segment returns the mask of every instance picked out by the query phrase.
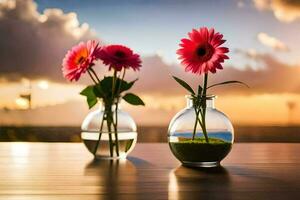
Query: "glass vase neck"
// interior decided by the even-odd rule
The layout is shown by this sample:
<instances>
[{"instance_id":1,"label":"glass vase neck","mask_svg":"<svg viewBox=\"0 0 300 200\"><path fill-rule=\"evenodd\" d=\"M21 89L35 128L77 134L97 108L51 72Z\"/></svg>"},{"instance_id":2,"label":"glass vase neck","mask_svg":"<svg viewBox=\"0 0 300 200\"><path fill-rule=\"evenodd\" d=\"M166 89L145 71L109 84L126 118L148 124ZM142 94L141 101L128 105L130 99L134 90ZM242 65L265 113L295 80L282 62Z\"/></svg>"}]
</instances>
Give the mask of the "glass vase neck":
<instances>
[{"instance_id":1,"label":"glass vase neck","mask_svg":"<svg viewBox=\"0 0 300 200\"><path fill-rule=\"evenodd\" d=\"M100 110L104 111L105 109L109 109L109 107L111 107L112 112L113 111L116 109L116 105L118 110L121 109L121 104L120 100L118 101L116 100L118 99L115 99L113 104L111 106L110 105L106 105L104 101L101 101L100 108ZM117 101L119 103L116 104Z\"/></svg>"},{"instance_id":2,"label":"glass vase neck","mask_svg":"<svg viewBox=\"0 0 300 200\"><path fill-rule=\"evenodd\" d=\"M208 95L205 97L206 101L206 106L207 108L211 108L214 109L215 107L215 102L216 96L214 95ZM187 97L186 95L187 103L187 107L189 108L194 106L194 104L193 97L189 95Z\"/></svg>"}]
</instances>

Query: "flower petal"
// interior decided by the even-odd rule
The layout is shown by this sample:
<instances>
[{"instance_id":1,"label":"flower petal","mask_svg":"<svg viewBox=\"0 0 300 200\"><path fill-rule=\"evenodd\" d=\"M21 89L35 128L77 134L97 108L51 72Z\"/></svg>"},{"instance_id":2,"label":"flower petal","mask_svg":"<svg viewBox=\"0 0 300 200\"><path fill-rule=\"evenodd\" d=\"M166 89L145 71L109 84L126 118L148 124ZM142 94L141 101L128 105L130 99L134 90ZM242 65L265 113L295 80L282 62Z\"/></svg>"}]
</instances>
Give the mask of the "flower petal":
<instances>
[{"instance_id":1,"label":"flower petal","mask_svg":"<svg viewBox=\"0 0 300 200\"><path fill-rule=\"evenodd\" d=\"M223 35L218 32L215 32L214 28L209 29L206 27L202 27L197 30L195 29L188 33L188 38L183 38L179 44L180 48L176 52L181 63L185 66L185 70L197 74L207 73L209 72L215 73L217 69L223 69L221 63L223 63L225 59L229 59L229 57L225 54L229 52L229 49L221 46L223 44L227 41L223 39Z\"/></svg>"}]
</instances>

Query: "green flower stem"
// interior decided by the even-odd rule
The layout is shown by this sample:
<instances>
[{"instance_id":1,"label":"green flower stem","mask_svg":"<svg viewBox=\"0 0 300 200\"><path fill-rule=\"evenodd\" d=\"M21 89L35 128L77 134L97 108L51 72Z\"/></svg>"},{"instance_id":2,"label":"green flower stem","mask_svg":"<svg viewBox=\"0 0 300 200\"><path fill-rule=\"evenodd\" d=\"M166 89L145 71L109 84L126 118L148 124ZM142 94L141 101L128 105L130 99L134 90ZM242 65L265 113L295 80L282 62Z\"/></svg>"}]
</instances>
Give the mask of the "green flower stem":
<instances>
[{"instance_id":1,"label":"green flower stem","mask_svg":"<svg viewBox=\"0 0 300 200\"><path fill-rule=\"evenodd\" d=\"M200 118L199 119L199 114L197 118L197 119L200 126L202 127L203 126ZM201 114L201 111L200 112Z\"/></svg>"},{"instance_id":2,"label":"green flower stem","mask_svg":"<svg viewBox=\"0 0 300 200\"><path fill-rule=\"evenodd\" d=\"M90 69L91 69L91 68L87 70L88 73L93 82L97 85L97 82L93 76ZM96 77L97 77L97 76L96 75Z\"/></svg>"},{"instance_id":3,"label":"green flower stem","mask_svg":"<svg viewBox=\"0 0 300 200\"><path fill-rule=\"evenodd\" d=\"M194 126L192 140L195 140L196 133L197 129L197 125L199 122L199 126L200 124L204 136L207 143L209 143L209 141L206 128L206 122L205 118L206 112L206 95L207 87L208 75L207 72L204 76L203 85L203 90L201 95L199 89L198 91L197 98L196 100L192 100L194 101L193 105L195 112L196 117ZM201 121L199 118L199 113L201 116ZM200 100L199 98L200 96Z\"/></svg>"},{"instance_id":4,"label":"green flower stem","mask_svg":"<svg viewBox=\"0 0 300 200\"><path fill-rule=\"evenodd\" d=\"M111 100L113 105L115 103L115 112L117 116L117 107L118 101L116 102L114 102L114 101L116 97L116 93L117 79L118 81L117 76L117 72L115 69L113 76L112 93L112 98ZM113 118L113 114L111 116L111 120L113 125L114 131L115 139L116 153L118 157L119 155L119 147L118 134L117 127L116 123L115 123ZM116 120L117 122L117 117Z\"/></svg>"},{"instance_id":5,"label":"green flower stem","mask_svg":"<svg viewBox=\"0 0 300 200\"><path fill-rule=\"evenodd\" d=\"M93 153L96 158L96 155L98 148L101 138L103 130L104 119L105 113L104 111L100 125L99 131L99 135L98 140L95 147L94 153ZM92 80L96 85L99 84L100 86L100 82L101 82L94 70L93 71L92 67L91 67L87 70L89 75ZM93 76L94 74L94 78ZM96 81L95 79L96 77ZM98 84L97 82L98 80Z\"/></svg>"},{"instance_id":6,"label":"green flower stem","mask_svg":"<svg viewBox=\"0 0 300 200\"><path fill-rule=\"evenodd\" d=\"M206 118L205 120L206 112L206 103L207 93L206 95L207 87L208 77L208 73L205 73L203 83L203 93L202 95L203 103L199 105L202 106L202 110L203 112L201 113L202 121L202 130L205 137L207 143L209 143L206 127Z\"/></svg>"},{"instance_id":7,"label":"green flower stem","mask_svg":"<svg viewBox=\"0 0 300 200\"><path fill-rule=\"evenodd\" d=\"M198 123L196 122L198 122L199 110L197 110L195 106L194 106L196 117L196 118L194 126L192 140L196 139L195 138L197 126Z\"/></svg>"},{"instance_id":8,"label":"green flower stem","mask_svg":"<svg viewBox=\"0 0 300 200\"><path fill-rule=\"evenodd\" d=\"M99 84L101 82L93 68L92 67L88 69L94 74L94 75L98 82Z\"/></svg>"},{"instance_id":9,"label":"green flower stem","mask_svg":"<svg viewBox=\"0 0 300 200\"><path fill-rule=\"evenodd\" d=\"M202 121L201 127L203 132L203 134L207 143L209 143L209 141L206 128L206 124L205 115L204 114L200 112Z\"/></svg>"},{"instance_id":10,"label":"green flower stem","mask_svg":"<svg viewBox=\"0 0 300 200\"><path fill-rule=\"evenodd\" d=\"M99 131L99 135L98 140L96 144L96 145L93 155L94 153L95 158L96 156L96 155L98 148L101 138L103 130L104 119L105 117L105 113L103 113L103 114L100 127Z\"/></svg>"},{"instance_id":11,"label":"green flower stem","mask_svg":"<svg viewBox=\"0 0 300 200\"><path fill-rule=\"evenodd\" d=\"M111 99L113 103L115 96L115 91L117 76L117 72L115 69L113 76L112 92L112 99Z\"/></svg>"},{"instance_id":12,"label":"green flower stem","mask_svg":"<svg viewBox=\"0 0 300 200\"><path fill-rule=\"evenodd\" d=\"M105 121L107 121L107 125L109 137L110 154L111 157L113 157L113 146L112 135L111 126L111 122L112 116L111 109L106 112L108 112L107 116L107 120Z\"/></svg>"},{"instance_id":13,"label":"green flower stem","mask_svg":"<svg viewBox=\"0 0 300 200\"><path fill-rule=\"evenodd\" d=\"M100 88L101 92L103 91L101 85L101 81L94 70L93 69L91 66L88 70L87 70L90 77L93 81L95 84L96 86L97 84ZM106 94L104 94L104 98L106 98ZM94 78L93 76L94 74Z\"/></svg>"},{"instance_id":14,"label":"green flower stem","mask_svg":"<svg viewBox=\"0 0 300 200\"><path fill-rule=\"evenodd\" d=\"M115 134L115 139L116 153L118 157L119 155L119 143L118 136L117 123L113 123L114 130Z\"/></svg>"},{"instance_id":15,"label":"green flower stem","mask_svg":"<svg viewBox=\"0 0 300 200\"><path fill-rule=\"evenodd\" d=\"M116 93L117 99L117 100L115 104L115 120L114 127L115 135L116 147L116 151L118 157L119 155L119 148L118 131L118 105L120 96L120 92L121 86L125 76L126 70L127 69L124 69L121 81L118 88Z\"/></svg>"}]
</instances>

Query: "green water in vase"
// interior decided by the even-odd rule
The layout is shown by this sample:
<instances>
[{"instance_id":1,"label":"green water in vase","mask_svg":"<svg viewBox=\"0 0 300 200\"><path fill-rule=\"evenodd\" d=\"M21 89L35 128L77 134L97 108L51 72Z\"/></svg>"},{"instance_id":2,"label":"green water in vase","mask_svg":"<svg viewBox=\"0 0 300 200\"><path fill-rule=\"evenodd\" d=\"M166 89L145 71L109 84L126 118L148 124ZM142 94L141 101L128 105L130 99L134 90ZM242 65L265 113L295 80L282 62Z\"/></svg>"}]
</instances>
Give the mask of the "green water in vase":
<instances>
[{"instance_id":1,"label":"green water in vase","mask_svg":"<svg viewBox=\"0 0 300 200\"><path fill-rule=\"evenodd\" d=\"M221 132L208 133L209 140L208 144L207 142L201 133L196 134L198 135L202 135L202 137L196 137L193 141L190 133L182 133L174 134L169 137L169 145L171 150L177 159L181 161L185 165L195 166L200 165L207 163L213 166L219 165L220 161L226 157L230 151L232 147L232 135L230 132L226 132Z\"/></svg>"}]
</instances>

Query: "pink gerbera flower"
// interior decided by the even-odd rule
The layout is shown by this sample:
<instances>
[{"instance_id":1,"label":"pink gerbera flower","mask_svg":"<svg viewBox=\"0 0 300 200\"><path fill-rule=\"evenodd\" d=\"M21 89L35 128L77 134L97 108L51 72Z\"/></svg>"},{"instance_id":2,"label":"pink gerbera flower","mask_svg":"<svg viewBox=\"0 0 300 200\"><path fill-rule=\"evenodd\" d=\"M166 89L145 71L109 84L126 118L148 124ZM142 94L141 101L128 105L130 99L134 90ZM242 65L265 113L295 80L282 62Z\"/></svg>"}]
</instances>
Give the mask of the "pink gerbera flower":
<instances>
[{"instance_id":1,"label":"pink gerbera flower","mask_svg":"<svg viewBox=\"0 0 300 200\"><path fill-rule=\"evenodd\" d=\"M121 45L110 45L101 49L99 53L99 57L103 62L104 64L109 66L109 70L114 69L117 71L121 71L124 68L129 69L127 68L132 68L135 72L137 69L138 71L141 66L141 62L140 57L138 54L133 53L133 51L129 48L125 46Z\"/></svg>"},{"instance_id":2,"label":"pink gerbera flower","mask_svg":"<svg viewBox=\"0 0 300 200\"><path fill-rule=\"evenodd\" d=\"M65 78L71 81L75 80L76 81L80 78L81 74L86 72L90 67L94 65L94 61L98 59L97 54L99 53L100 49L98 42L94 41L95 40L91 40L86 43L82 42L75 46L69 51L68 51L63 60L62 68L63 74Z\"/></svg>"},{"instance_id":3,"label":"pink gerbera flower","mask_svg":"<svg viewBox=\"0 0 300 200\"><path fill-rule=\"evenodd\" d=\"M203 27L198 30L194 29L193 28L192 32L188 33L189 38L185 38L181 40L181 45L180 43L181 48L177 50L177 54L179 55L179 59L181 59L181 63L185 66L185 70L194 73L199 74L206 73L210 72L215 73L217 69L223 69L222 64L225 60L230 58L225 54L229 52L229 49L225 47L220 46L227 40L223 40L223 35L217 32L216 34L213 28L209 29L205 27Z\"/></svg>"}]
</instances>

